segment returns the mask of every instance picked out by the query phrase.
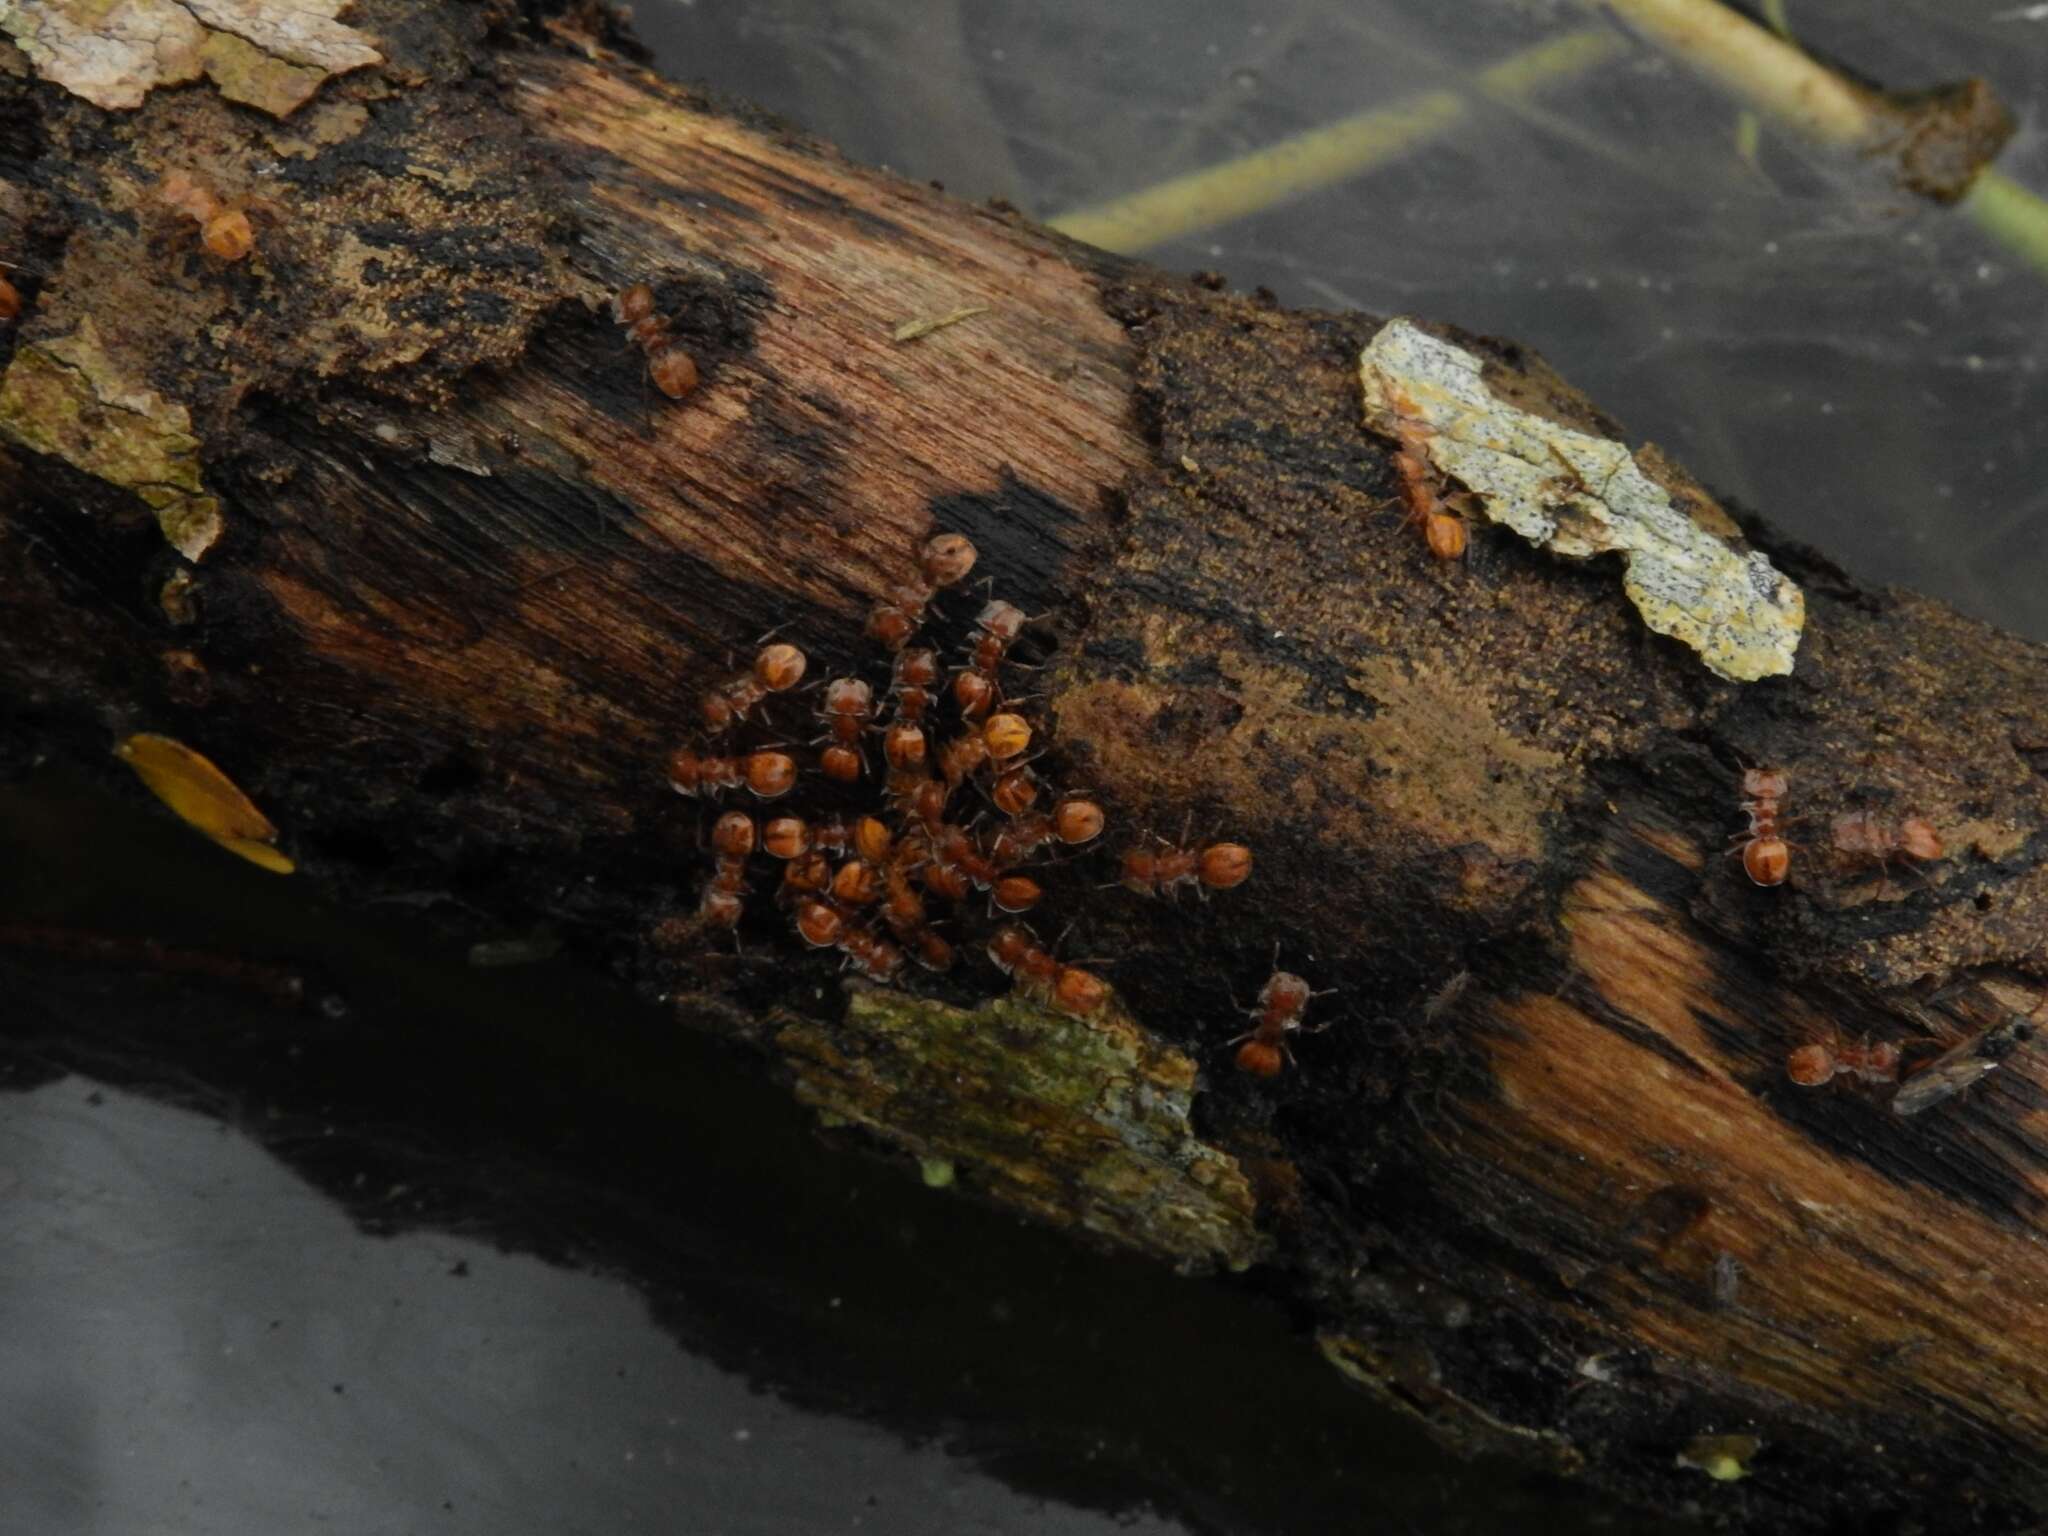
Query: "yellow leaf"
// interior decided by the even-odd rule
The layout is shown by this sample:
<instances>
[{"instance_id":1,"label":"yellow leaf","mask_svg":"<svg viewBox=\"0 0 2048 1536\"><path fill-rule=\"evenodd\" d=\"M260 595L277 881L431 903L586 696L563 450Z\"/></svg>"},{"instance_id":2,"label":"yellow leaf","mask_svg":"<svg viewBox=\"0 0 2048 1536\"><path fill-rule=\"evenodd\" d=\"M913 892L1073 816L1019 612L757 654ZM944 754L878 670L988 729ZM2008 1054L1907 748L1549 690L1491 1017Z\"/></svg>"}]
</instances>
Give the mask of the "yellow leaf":
<instances>
[{"instance_id":1,"label":"yellow leaf","mask_svg":"<svg viewBox=\"0 0 2048 1536\"><path fill-rule=\"evenodd\" d=\"M225 848L273 873L288 874L296 868L292 860L272 846L278 834L275 826L211 760L170 737L140 732L118 743L114 754L130 765L147 787L184 821Z\"/></svg>"}]
</instances>

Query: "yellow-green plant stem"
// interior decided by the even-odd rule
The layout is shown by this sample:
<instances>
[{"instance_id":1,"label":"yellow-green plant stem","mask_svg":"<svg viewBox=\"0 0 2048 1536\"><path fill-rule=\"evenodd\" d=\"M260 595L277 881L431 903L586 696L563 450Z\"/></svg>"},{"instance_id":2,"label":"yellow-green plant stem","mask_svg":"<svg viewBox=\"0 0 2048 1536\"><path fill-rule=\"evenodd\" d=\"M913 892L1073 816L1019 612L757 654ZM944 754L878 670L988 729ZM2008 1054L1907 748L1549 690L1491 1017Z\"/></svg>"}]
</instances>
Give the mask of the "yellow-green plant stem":
<instances>
[{"instance_id":1,"label":"yellow-green plant stem","mask_svg":"<svg viewBox=\"0 0 2048 1536\"><path fill-rule=\"evenodd\" d=\"M1445 89L1418 94L1391 105L1365 111L1247 154L1122 197L1059 215L1051 226L1077 239L1120 253L1135 254L1181 236L1270 208L1382 165L1465 121L1471 106L1466 92ZM1479 94L1501 98L1524 96L1613 59L1625 49L1624 39L1612 32L1586 28L1532 47L1480 72L1475 81Z\"/></svg>"},{"instance_id":2,"label":"yellow-green plant stem","mask_svg":"<svg viewBox=\"0 0 2048 1536\"><path fill-rule=\"evenodd\" d=\"M1993 169L1987 169L1978 176L1959 208L1987 236L2039 272L2048 275L2048 199Z\"/></svg>"}]
</instances>

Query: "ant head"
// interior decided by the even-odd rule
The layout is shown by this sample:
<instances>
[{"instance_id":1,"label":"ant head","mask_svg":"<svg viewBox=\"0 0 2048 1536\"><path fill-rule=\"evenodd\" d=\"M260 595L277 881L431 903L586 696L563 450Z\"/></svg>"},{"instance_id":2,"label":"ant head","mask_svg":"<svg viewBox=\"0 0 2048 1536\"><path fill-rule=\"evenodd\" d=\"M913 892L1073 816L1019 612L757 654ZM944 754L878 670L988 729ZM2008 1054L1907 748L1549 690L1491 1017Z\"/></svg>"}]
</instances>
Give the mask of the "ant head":
<instances>
[{"instance_id":1,"label":"ant head","mask_svg":"<svg viewBox=\"0 0 2048 1536\"><path fill-rule=\"evenodd\" d=\"M972 542L964 535L957 533L937 533L927 540L921 551L921 568L926 578L935 588L955 585L967 576L976 562L978 553Z\"/></svg>"},{"instance_id":2,"label":"ant head","mask_svg":"<svg viewBox=\"0 0 2048 1536\"><path fill-rule=\"evenodd\" d=\"M1742 787L1745 796L1757 799L1780 799L1785 797L1789 790L1789 777L1783 770L1754 767L1746 767L1743 774Z\"/></svg>"}]
</instances>

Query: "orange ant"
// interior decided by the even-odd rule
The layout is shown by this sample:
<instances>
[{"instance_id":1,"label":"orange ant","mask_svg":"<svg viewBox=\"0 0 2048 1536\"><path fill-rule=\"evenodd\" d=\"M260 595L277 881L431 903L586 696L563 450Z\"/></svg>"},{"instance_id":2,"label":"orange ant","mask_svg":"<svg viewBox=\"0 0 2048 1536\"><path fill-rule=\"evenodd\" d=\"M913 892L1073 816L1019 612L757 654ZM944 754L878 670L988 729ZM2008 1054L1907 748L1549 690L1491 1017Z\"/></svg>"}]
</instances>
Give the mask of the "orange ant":
<instances>
[{"instance_id":1,"label":"orange ant","mask_svg":"<svg viewBox=\"0 0 2048 1536\"><path fill-rule=\"evenodd\" d=\"M1035 881L1025 875L1004 875L995 880L990 889L990 903L996 910L1013 914L1029 911L1036 907L1043 896L1043 888Z\"/></svg>"},{"instance_id":2,"label":"orange ant","mask_svg":"<svg viewBox=\"0 0 2048 1536\"><path fill-rule=\"evenodd\" d=\"M668 779L672 790L689 797L707 796L744 786L759 799L775 799L789 792L795 785L797 772L794 760L780 751L759 751L740 757L701 755L689 748L678 748L668 758Z\"/></svg>"},{"instance_id":3,"label":"orange ant","mask_svg":"<svg viewBox=\"0 0 2048 1536\"><path fill-rule=\"evenodd\" d=\"M999 879L1001 872L998 866L981 853L965 829L952 825L942 825L933 838L930 860L924 868L925 886L946 899L964 900L967 884L987 890Z\"/></svg>"},{"instance_id":4,"label":"orange ant","mask_svg":"<svg viewBox=\"0 0 2048 1536\"><path fill-rule=\"evenodd\" d=\"M931 702L931 685L940 677L937 654L925 647L900 651L893 670L892 685L896 716L884 733L884 756L889 766L892 796L899 801L910 797L928 777L929 739L923 724Z\"/></svg>"},{"instance_id":5,"label":"orange ant","mask_svg":"<svg viewBox=\"0 0 2048 1536\"><path fill-rule=\"evenodd\" d=\"M920 647L903 650L898 654L893 670L892 685L897 719L910 722L923 722L932 700L931 689L941 675L937 652Z\"/></svg>"},{"instance_id":6,"label":"orange ant","mask_svg":"<svg viewBox=\"0 0 2048 1536\"><path fill-rule=\"evenodd\" d=\"M899 719L890 724L884 734L884 754L891 768L901 774L914 774L923 771L928 751L928 742L923 728L911 720Z\"/></svg>"},{"instance_id":7,"label":"orange ant","mask_svg":"<svg viewBox=\"0 0 2048 1536\"><path fill-rule=\"evenodd\" d=\"M820 769L830 778L843 783L857 782L866 766L859 744L873 713L873 695L869 684L857 678L841 677L827 684L824 707L819 716L828 726L827 735L817 739L833 742L820 753Z\"/></svg>"},{"instance_id":8,"label":"orange ant","mask_svg":"<svg viewBox=\"0 0 2048 1536\"><path fill-rule=\"evenodd\" d=\"M1893 822L1872 811L1857 811L1836 817L1830 829L1834 849L1850 857L1875 860L1885 877L1889 878L1889 860L1895 857L1924 863L1941 859L1946 851L1934 825L1917 815Z\"/></svg>"},{"instance_id":9,"label":"orange ant","mask_svg":"<svg viewBox=\"0 0 2048 1536\"><path fill-rule=\"evenodd\" d=\"M1014 979L1020 991L1046 998L1058 1010L1084 1018L1098 1012L1109 997L1108 985L1090 972L1060 963L1036 941L1030 930L1020 925L1005 925L993 935L987 949L990 961L1001 971Z\"/></svg>"},{"instance_id":10,"label":"orange ant","mask_svg":"<svg viewBox=\"0 0 2048 1536\"><path fill-rule=\"evenodd\" d=\"M841 817L833 816L813 824L810 829L813 847L827 854L842 855L852 850L855 844L855 827Z\"/></svg>"},{"instance_id":11,"label":"orange ant","mask_svg":"<svg viewBox=\"0 0 2048 1536\"><path fill-rule=\"evenodd\" d=\"M1238 1070L1267 1079L1278 1075L1285 1064L1294 1061L1285 1035L1303 1029L1302 1018L1309 1000L1328 994L1336 989L1311 990L1308 982L1297 974L1276 969L1262 987L1254 1007L1245 1011L1254 1020L1253 1028L1225 1044L1241 1044L1233 1059Z\"/></svg>"},{"instance_id":12,"label":"orange ant","mask_svg":"<svg viewBox=\"0 0 2048 1536\"><path fill-rule=\"evenodd\" d=\"M970 730L942 745L938 754L939 771L948 789L955 789L988 762L989 750L982 732Z\"/></svg>"},{"instance_id":13,"label":"orange ant","mask_svg":"<svg viewBox=\"0 0 2048 1536\"><path fill-rule=\"evenodd\" d=\"M953 946L941 936L928 927L917 931L914 937L915 948L914 957L921 966L934 972L943 972L951 969L956 958Z\"/></svg>"},{"instance_id":14,"label":"orange ant","mask_svg":"<svg viewBox=\"0 0 2048 1536\"><path fill-rule=\"evenodd\" d=\"M884 871L883 918L899 941L911 948L912 955L924 968L937 972L950 969L955 959L953 946L927 927L924 902L912 885L905 865L899 861L890 864Z\"/></svg>"},{"instance_id":15,"label":"orange ant","mask_svg":"<svg viewBox=\"0 0 2048 1536\"><path fill-rule=\"evenodd\" d=\"M793 816L781 816L769 820L762 828L761 845L764 852L776 859L786 861L797 859L811 850L811 832L809 826L800 818Z\"/></svg>"},{"instance_id":16,"label":"orange ant","mask_svg":"<svg viewBox=\"0 0 2048 1536\"><path fill-rule=\"evenodd\" d=\"M0 324L11 323L19 317L22 307L21 297L17 289L4 275L0 275Z\"/></svg>"},{"instance_id":17,"label":"orange ant","mask_svg":"<svg viewBox=\"0 0 2048 1536\"><path fill-rule=\"evenodd\" d=\"M1744 798L1742 807L1749 820L1749 829L1730 838L1741 846L1730 851L1730 857L1740 856L1746 874L1756 885L1769 887L1784 883L1789 873L1791 845L1781 836L1780 803L1789 790L1789 777L1784 771L1752 768L1744 770L1742 785Z\"/></svg>"},{"instance_id":18,"label":"orange ant","mask_svg":"<svg viewBox=\"0 0 2048 1536\"><path fill-rule=\"evenodd\" d=\"M733 811L721 815L712 829L712 846L717 859L714 873L707 885L700 904L700 914L707 923L726 928L736 927L742 914L745 890L745 864L756 845L756 826L752 817L743 812Z\"/></svg>"},{"instance_id":19,"label":"orange ant","mask_svg":"<svg viewBox=\"0 0 2048 1536\"><path fill-rule=\"evenodd\" d=\"M935 779L922 778L898 797L903 811L919 823L927 834L935 834L943 823L949 792L946 785Z\"/></svg>"},{"instance_id":20,"label":"orange ant","mask_svg":"<svg viewBox=\"0 0 2048 1536\"><path fill-rule=\"evenodd\" d=\"M204 247L210 254L227 263L238 262L254 248L254 234L246 212L226 205L210 190L184 171L173 171L159 184L158 195L162 201L188 218L198 227Z\"/></svg>"},{"instance_id":21,"label":"orange ant","mask_svg":"<svg viewBox=\"0 0 2048 1536\"><path fill-rule=\"evenodd\" d=\"M964 719L972 721L985 715L1000 694L998 671L1007 652L1030 619L1019 609L1003 600L991 600L974 620L978 632L973 642L969 660L956 673L953 684L954 699Z\"/></svg>"},{"instance_id":22,"label":"orange ant","mask_svg":"<svg viewBox=\"0 0 2048 1536\"><path fill-rule=\"evenodd\" d=\"M779 897L784 900L821 894L829 888L832 876L830 862L822 851L808 850L789 859L785 868Z\"/></svg>"},{"instance_id":23,"label":"orange ant","mask_svg":"<svg viewBox=\"0 0 2048 1536\"><path fill-rule=\"evenodd\" d=\"M839 946L851 965L870 980L883 983L891 982L901 970L905 959L903 951L892 942L856 923L848 923Z\"/></svg>"},{"instance_id":24,"label":"orange ant","mask_svg":"<svg viewBox=\"0 0 2048 1536\"><path fill-rule=\"evenodd\" d=\"M1070 794L1060 800L1053 813L1054 832L1059 841L1072 846L1091 841L1100 835L1105 825L1105 816L1099 805L1082 795Z\"/></svg>"},{"instance_id":25,"label":"orange ant","mask_svg":"<svg viewBox=\"0 0 2048 1536\"><path fill-rule=\"evenodd\" d=\"M1012 713L998 713L987 718L982 724L981 737L989 759L998 764L1003 764L1023 753L1030 745L1033 733L1030 725L1022 716Z\"/></svg>"},{"instance_id":26,"label":"orange ant","mask_svg":"<svg viewBox=\"0 0 2048 1536\"><path fill-rule=\"evenodd\" d=\"M615 302L615 318L627 331L629 341L646 355L648 376L662 393L672 400L684 399L699 386L699 371L691 353L668 337L669 319L657 312L654 292L649 284L637 283L621 291Z\"/></svg>"},{"instance_id":27,"label":"orange ant","mask_svg":"<svg viewBox=\"0 0 2048 1536\"><path fill-rule=\"evenodd\" d=\"M998 831L990 846L990 858L999 867L1008 868L1022 862L1045 843L1055 840L1073 847L1091 841L1102 832L1105 822L1104 814L1096 803L1082 795L1070 794L1061 798L1050 814L1037 814L1019 817Z\"/></svg>"},{"instance_id":28,"label":"orange ant","mask_svg":"<svg viewBox=\"0 0 2048 1536\"><path fill-rule=\"evenodd\" d=\"M798 933L807 944L817 948L835 947L843 937L846 929L845 919L828 902L807 897L797 903L795 920Z\"/></svg>"},{"instance_id":29,"label":"orange ant","mask_svg":"<svg viewBox=\"0 0 2048 1536\"><path fill-rule=\"evenodd\" d=\"M990 790L990 799L1004 815L1014 818L1024 815L1036 802L1039 791L1038 781L1029 768L1020 765L1005 770L999 774Z\"/></svg>"},{"instance_id":30,"label":"orange ant","mask_svg":"<svg viewBox=\"0 0 2048 1536\"><path fill-rule=\"evenodd\" d=\"M877 866L888 862L894 849L896 839L887 824L875 817L865 815L856 822L853 829L854 848L860 857Z\"/></svg>"},{"instance_id":31,"label":"orange ant","mask_svg":"<svg viewBox=\"0 0 2048 1536\"><path fill-rule=\"evenodd\" d=\"M881 875L875 865L862 858L854 858L842 864L834 876L831 885L832 898L841 908L854 909L874 904L881 896Z\"/></svg>"},{"instance_id":32,"label":"orange ant","mask_svg":"<svg viewBox=\"0 0 2048 1536\"><path fill-rule=\"evenodd\" d=\"M889 983L900 971L905 957L898 947L857 922L830 901L808 897L797 902L795 924L800 937L813 948L839 948L849 964L873 981Z\"/></svg>"},{"instance_id":33,"label":"orange ant","mask_svg":"<svg viewBox=\"0 0 2048 1536\"><path fill-rule=\"evenodd\" d=\"M1398 444L1391 461L1399 483L1399 494L1406 513L1402 526L1421 526L1430 552L1438 559L1449 560L1464 556L1469 539L1464 521L1447 510L1445 500L1439 495L1424 444L1436 431L1423 420L1420 409L1384 372L1380 373L1381 390L1391 413L1391 425L1380 430Z\"/></svg>"},{"instance_id":34,"label":"orange ant","mask_svg":"<svg viewBox=\"0 0 2048 1536\"><path fill-rule=\"evenodd\" d=\"M935 850L921 867L920 876L926 889L941 899L958 903L965 900L972 891L972 879L961 863L939 856Z\"/></svg>"},{"instance_id":35,"label":"orange ant","mask_svg":"<svg viewBox=\"0 0 2048 1536\"><path fill-rule=\"evenodd\" d=\"M1247 846L1231 842L1208 843L1197 849L1157 839L1158 849L1131 848L1122 855L1120 881L1127 889L1142 895L1165 895L1184 885L1196 885L1206 890L1230 889L1246 881L1253 868L1253 854Z\"/></svg>"},{"instance_id":36,"label":"orange ant","mask_svg":"<svg viewBox=\"0 0 2048 1536\"><path fill-rule=\"evenodd\" d=\"M750 670L706 693L700 703L700 714L707 730L720 733L745 720L770 694L790 691L800 683L807 667L806 656L796 645L781 643L766 646L758 653Z\"/></svg>"},{"instance_id":37,"label":"orange ant","mask_svg":"<svg viewBox=\"0 0 2048 1536\"><path fill-rule=\"evenodd\" d=\"M1902 1049L1895 1043L1848 1044L1837 1041L1833 1044L1814 1042L1795 1048L1787 1057L1787 1073L1792 1082L1803 1087L1820 1087L1838 1076L1848 1076L1872 1083L1896 1083L1901 1073Z\"/></svg>"},{"instance_id":38,"label":"orange ant","mask_svg":"<svg viewBox=\"0 0 2048 1536\"><path fill-rule=\"evenodd\" d=\"M920 553L921 584L892 587L888 597L874 606L867 623L867 634L892 652L903 650L924 619L927 607L940 588L954 585L970 572L978 556L974 544L963 535L945 532L927 540Z\"/></svg>"},{"instance_id":39,"label":"orange ant","mask_svg":"<svg viewBox=\"0 0 2048 1536\"><path fill-rule=\"evenodd\" d=\"M845 854L854 846L855 830L842 819L834 818L812 825L792 815L771 819L762 830L762 847L770 856L786 861L781 891L783 899L823 892L830 886L833 872L827 854Z\"/></svg>"},{"instance_id":40,"label":"orange ant","mask_svg":"<svg viewBox=\"0 0 2048 1536\"><path fill-rule=\"evenodd\" d=\"M926 920L925 904L910 881L908 871L902 861L892 861L882 870L884 919L899 938L907 938L923 926Z\"/></svg>"}]
</instances>

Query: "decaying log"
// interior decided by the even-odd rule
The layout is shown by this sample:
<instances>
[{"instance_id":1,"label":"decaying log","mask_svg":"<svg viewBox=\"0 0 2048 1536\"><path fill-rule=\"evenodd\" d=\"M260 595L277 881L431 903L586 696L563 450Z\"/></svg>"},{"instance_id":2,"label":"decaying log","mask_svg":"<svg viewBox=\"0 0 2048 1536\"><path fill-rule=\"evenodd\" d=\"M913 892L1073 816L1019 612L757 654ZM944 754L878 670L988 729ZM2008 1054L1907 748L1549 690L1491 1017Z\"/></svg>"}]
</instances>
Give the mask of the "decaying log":
<instances>
[{"instance_id":1,"label":"decaying log","mask_svg":"<svg viewBox=\"0 0 2048 1536\"><path fill-rule=\"evenodd\" d=\"M1255 1267L1298 1304L1333 1364L1460 1443L1514 1448L1648 1502L1692 1501L1760 1528L2020 1528L2044 1512L2043 1064L2025 1045L1968 1092L1907 1118L1880 1088L1793 1086L1784 1061L1802 1041L1960 1041L2038 1007L2048 926L2048 656L1913 595L1862 591L1817 555L1747 530L1806 591L1807 625L1793 676L1738 685L1642 627L1609 562L1567 563L1484 529L1465 563L1433 562L1397 518L1389 441L1361 428L1357 360L1378 319L1295 312L1073 246L1016 217L854 166L782 124L652 78L595 7L360 4L348 19L378 51L282 118L199 85L101 107L5 51L0 237L26 305L0 352L0 658L9 766L60 753L141 794L109 749L151 731L208 754L276 824L299 873L350 899L437 891L452 932L482 908L509 930L545 920L696 1024L752 1041L806 1102L966 1188L1188 1268ZM813 677L887 674L861 624L934 527L967 533L995 592L1043 619L1018 643L1049 782L1089 788L1110 811L1108 846L1224 830L1256 850L1253 880L1203 901L1117 891L1108 851L1049 866L1038 932L1115 982L1116 1003L1089 1022L1018 999L976 953L993 926L971 908L952 924L963 965L889 989L841 982L834 956L798 945L758 872L739 947L695 923L703 817L665 787L664 754L694 734L696 700L773 627L809 652ZM1724 856L1745 763L1784 768L1801 826L1787 885L1757 888ZM1330 988L1278 1079L1233 1072L1228 1048L1278 946L1281 963ZM656 395L610 312L614 293L644 279L703 380L681 403ZM1625 432L1517 346L1453 333L1528 408L1616 440ZM1832 849L1832 818L1864 810L1931 821L1945 857L1877 870ZM155 190L175 170L252 215L255 251L223 261ZM811 775L786 804L806 815L882 807L872 786L840 794ZM807 696L773 702L752 743L812 733ZM932 633L957 648L978 594L941 597ZM902 343L904 322L985 311Z\"/></svg>"}]
</instances>

